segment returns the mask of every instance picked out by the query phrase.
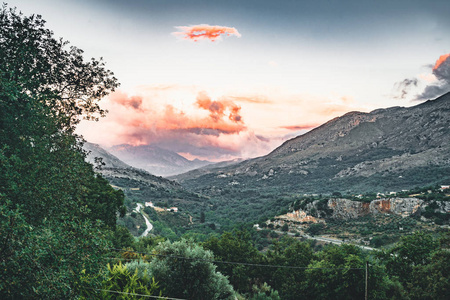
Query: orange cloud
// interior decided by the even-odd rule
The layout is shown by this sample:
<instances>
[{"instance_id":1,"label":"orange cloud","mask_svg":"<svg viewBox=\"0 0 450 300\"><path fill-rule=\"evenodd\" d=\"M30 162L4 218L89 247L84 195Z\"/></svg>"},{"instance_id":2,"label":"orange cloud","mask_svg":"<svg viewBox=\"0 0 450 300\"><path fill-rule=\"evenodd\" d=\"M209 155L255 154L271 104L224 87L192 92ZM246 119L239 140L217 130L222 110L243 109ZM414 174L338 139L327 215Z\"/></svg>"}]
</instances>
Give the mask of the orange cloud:
<instances>
[{"instance_id":1,"label":"orange cloud","mask_svg":"<svg viewBox=\"0 0 450 300\"><path fill-rule=\"evenodd\" d=\"M240 113L241 108L232 101L228 100L213 100L204 92L200 92L190 107L185 107L190 113L168 104L161 104L152 94L144 96L132 96L120 91L110 94L109 111L108 116L102 126L113 136L109 138L111 144L119 144L124 143L136 146L152 144L177 152L190 153L195 156L213 159L220 157L233 157L240 156L241 150L237 146L226 143L226 136L238 136L248 130Z\"/></svg>"},{"instance_id":2,"label":"orange cloud","mask_svg":"<svg viewBox=\"0 0 450 300\"><path fill-rule=\"evenodd\" d=\"M435 76L438 81L433 84L427 85L424 90L420 95L416 96L416 100L426 100L433 99L446 93L450 91L450 53L440 56L432 70L433 75Z\"/></svg>"},{"instance_id":3,"label":"orange cloud","mask_svg":"<svg viewBox=\"0 0 450 300\"><path fill-rule=\"evenodd\" d=\"M445 54L440 56L438 60L436 62L434 68L433 66L433 70L434 70L438 69L441 65L443 63L450 57L450 52L449 54Z\"/></svg>"},{"instance_id":4,"label":"orange cloud","mask_svg":"<svg viewBox=\"0 0 450 300\"><path fill-rule=\"evenodd\" d=\"M205 92L200 92L197 97L197 103L198 107L208 110L210 113L210 118L216 122L220 120L228 113L228 119L236 123L242 122L242 118L240 114L241 107L237 105L231 101L226 100L218 101L212 101L209 97Z\"/></svg>"},{"instance_id":5,"label":"orange cloud","mask_svg":"<svg viewBox=\"0 0 450 300\"><path fill-rule=\"evenodd\" d=\"M198 87L174 85L150 85L137 88L134 95L119 91L112 93L102 106L109 111L107 117L96 123L83 123L80 133L89 141L108 146L123 144L137 145L154 145L193 157L212 160L231 159L238 157L248 158L266 154L286 140L297 135L298 131L311 129L318 124L344 113L358 108L351 104L350 98L336 96L331 99L316 97L309 95L287 95L275 93L267 93L263 95L261 91L255 91L255 94L243 94L226 95L212 97Z\"/></svg>"},{"instance_id":6,"label":"orange cloud","mask_svg":"<svg viewBox=\"0 0 450 300\"><path fill-rule=\"evenodd\" d=\"M178 32L174 32L173 34L187 40L191 40L195 42L199 40L206 40L215 41L221 38L222 35L231 36L229 35L234 35L241 38L241 35L236 28L232 27L228 27L215 25L213 26L206 24L199 24L201 25L181 26L177 26Z\"/></svg>"}]
</instances>

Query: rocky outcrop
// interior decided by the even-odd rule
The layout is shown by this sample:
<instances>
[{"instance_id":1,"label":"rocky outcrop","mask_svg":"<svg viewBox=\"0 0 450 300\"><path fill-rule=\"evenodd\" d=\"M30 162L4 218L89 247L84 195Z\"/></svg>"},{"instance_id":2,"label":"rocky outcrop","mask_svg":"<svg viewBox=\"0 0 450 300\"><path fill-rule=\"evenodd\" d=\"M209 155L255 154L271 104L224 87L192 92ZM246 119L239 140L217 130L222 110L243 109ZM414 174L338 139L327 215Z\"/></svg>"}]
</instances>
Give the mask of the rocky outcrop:
<instances>
[{"instance_id":1,"label":"rocky outcrop","mask_svg":"<svg viewBox=\"0 0 450 300\"><path fill-rule=\"evenodd\" d=\"M374 200L370 202L365 202L353 201L348 199L338 198L329 199L327 205L328 211L324 213L323 207L319 207L320 200L317 200L306 204L304 208L282 216L279 216L286 219L303 222L322 222L319 219L328 217L336 219L352 219L368 215L385 214L393 214L405 217L410 216L425 210L428 205L432 205L436 207L438 212L443 213L450 213L450 202L438 201L425 202L419 198L410 197L408 198L387 198Z\"/></svg>"},{"instance_id":2,"label":"rocky outcrop","mask_svg":"<svg viewBox=\"0 0 450 300\"><path fill-rule=\"evenodd\" d=\"M341 219L350 219L355 218L366 215L370 213L369 207L370 203L364 203L350 200L346 199L330 199L328 202L328 207L333 210L332 218Z\"/></svg>"},{"instance_id":3,"label":"rocky outcrop","mask_svg":"<svg viewBox=\"0 0 450 300\"><path fill-rule=\"evenodd\" d=\"M293 211L292 213L288 213L279 217L279 219L284 219L289 221L293 221L311 223L318 223L319 221L319 219L315 217L309 215L308 216L306 212L301 210L296 210L298 211Z\"/></svg>"},{"instance_id":4,"label":"rocky outcrop","mask_svg":"<svg viewBox=\"0 0 450 300\"><path fill-rule=\"evenodd\" d=\"M390 213L403 216L409 216L416 213L421 207L424 201L420 199L416 198L391 198L389 199L383 199L375 200L370 203L370 211L372 214L381 213Z\"/></svg>"}]
</instances>

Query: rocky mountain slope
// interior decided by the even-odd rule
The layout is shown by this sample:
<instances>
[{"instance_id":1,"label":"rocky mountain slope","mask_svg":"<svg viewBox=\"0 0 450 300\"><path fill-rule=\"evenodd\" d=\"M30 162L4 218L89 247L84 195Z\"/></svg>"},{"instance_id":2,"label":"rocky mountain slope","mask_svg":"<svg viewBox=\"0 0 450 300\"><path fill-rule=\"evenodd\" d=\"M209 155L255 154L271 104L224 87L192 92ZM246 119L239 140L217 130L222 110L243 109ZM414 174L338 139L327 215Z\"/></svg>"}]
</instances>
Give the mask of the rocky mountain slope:
<instances>
[{"instance_id":1,"label":"rocky mountain slope","mask_svg":"<svg viewBox=\"0 0 450 300\"><path fill-rule=\"evenodd\" d=\"M432 184L444 184L450 181L450 93L412 107L396 107L375 110L369 113L351 112L334 119L311 131L286 142L266 156L250 160L230 167L211 169L209 173L191 177L181 176L177 178L182 184L195 190L207 192L227 187L242 189L279 190L300 193L330 193L334 191L352 192L400 190Z\"/></svg>"},{"instance_id":2,"label":"rocky mountain slope","mask_svg":"<svg viewBox=\"0 0 450 300\"><path fill-rule=\"evenodd\" d=\"M178 154L169 150L160 148L153 145L148 145L134 146L126 144L113 146L109 150L110 152L131 166L146 170L152 174L160 176L168 176L183 173L210 164L210 162L196 159L192 160L189 160Z\"/></svg>"}]
</instances>

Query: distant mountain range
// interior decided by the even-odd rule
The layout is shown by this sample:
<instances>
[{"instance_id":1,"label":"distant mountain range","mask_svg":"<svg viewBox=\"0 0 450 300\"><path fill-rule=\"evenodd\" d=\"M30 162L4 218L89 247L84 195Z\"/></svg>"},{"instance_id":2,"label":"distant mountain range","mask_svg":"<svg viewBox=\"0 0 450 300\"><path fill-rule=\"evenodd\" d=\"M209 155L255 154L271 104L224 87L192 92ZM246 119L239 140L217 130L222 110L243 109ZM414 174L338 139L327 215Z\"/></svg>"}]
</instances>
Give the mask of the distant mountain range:
<instances>
[{"instance_id":1,"label":"distant mountain range","mask_svg":"<svg viewBox=\"0 0 450 300\"><path fill-rule=\"evenodd\" d=\"M256 189L300 193L315 193L381 191L397 190L433 184L450 184L450 93L437 98L412 107L395 107L375 110L369 113L351 112L334 119L307 133L287 141L268 155L245 161L239 164L220 168L211 168L204 172L192 172L173 177L185 186L195 191L207 191L217 194L218 187L245 190Z\"/></svg>"},{"instance_id":2,"label":"distant mountain range","mask_svg":"<svg viewBox=\"0 0 450 300\"><path fill-rule=\"evenodd\" d=\"M109 180L112 184L116 184L122 188L128 188L138 186L150 186L160 191L173 193L176 192L186 193L179 183L151 174L144 170L130 166L119 159L97 144L86 142L82 148L88 152L87 161L91 163L95 166L97 166L96 171ZM96 162L96 158L101 158L102 165Z\"/></svg>"},{"instance_id":3,"label":"distant mountain range","mask_svg":"<svg viewBox=\"0 0 450 300\"><path fill-rule=\"evenodd\" d=\"M146 170L152 174L160 176L168 176L182 173L211 164L209 161L195 159L193 160L189 160L178 154L172 151L152 145L148 145L134 146L126 144L114 146L108 149L113 154L126 163L134 167Z\"/></svg>"}]
</instances>

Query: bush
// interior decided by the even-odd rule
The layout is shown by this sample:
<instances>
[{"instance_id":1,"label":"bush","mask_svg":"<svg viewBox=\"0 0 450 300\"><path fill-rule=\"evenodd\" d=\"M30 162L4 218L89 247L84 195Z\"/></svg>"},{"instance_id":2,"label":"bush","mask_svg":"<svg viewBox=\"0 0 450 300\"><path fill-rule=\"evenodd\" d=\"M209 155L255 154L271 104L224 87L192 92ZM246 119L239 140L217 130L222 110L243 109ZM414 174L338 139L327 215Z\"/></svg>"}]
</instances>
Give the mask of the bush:
<instances>
[{"instance_id":1,"label":"bush","mask_svg":"<svg viewBox=\"0 0 450 300\"><path fill-rule=\"evenodd\" d=\"M129 294L140 294L149 296L157 294L161 296L158 285L153 278L144 275L145 273L141 274L142 276L138 276L139 271L136 267L133 273L125 266L120 263L112 266L107 265L108 272L106 280L103 281L102 289L106 291L101 291L101 299L139 299L140 297L132 295ZM113 292L125 292L129 295L123 295Z\"/></svg>"},{"instance_id":2,"label":"bush","mask_svg":"<svg viewBox=\"0 0 450 300\"><path fill-rule=\"evenodd\" d=\"M154 258L150 264L151 271L155 278L159 281L167 296L177 298L196 299L200 300L219 299L233 299L234 289L229 283L227 278L216 270L216 266L209 261L214 259L212 252L204 249L200 246L190 241L182 240L174 243L167 241L160 244L153 250L159 255Z\"/></svg>"}]
</instances>

